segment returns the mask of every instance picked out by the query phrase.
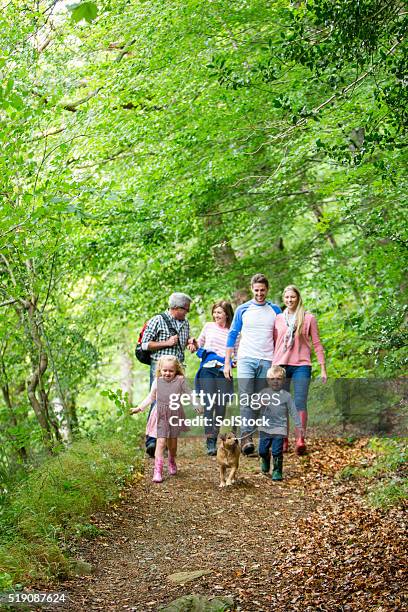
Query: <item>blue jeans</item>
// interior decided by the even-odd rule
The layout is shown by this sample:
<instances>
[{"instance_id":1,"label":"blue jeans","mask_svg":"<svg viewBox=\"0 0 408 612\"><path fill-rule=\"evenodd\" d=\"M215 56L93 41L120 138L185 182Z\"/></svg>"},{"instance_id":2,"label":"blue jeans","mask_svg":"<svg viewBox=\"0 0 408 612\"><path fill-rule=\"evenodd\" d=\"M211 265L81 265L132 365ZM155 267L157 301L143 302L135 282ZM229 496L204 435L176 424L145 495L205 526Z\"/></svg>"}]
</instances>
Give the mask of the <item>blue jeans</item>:
<instances>
[{"instance_id":1,"label":"blue jeans","mask_svg":"<svg viewBox=\"0 0 408 612\"><path fill-rule=\"evenodd\" d=\"M206 395L204 401L205 405L204 418L204 432L207 437L217 438L220 427L219 420L225 417L226 404L228 403L228 396L232 397L233 391L233 381L229 380L224 377L223 369L214 367L210 368L202 367L199 373L196 380L196 392L203 390ZM211 398L211 406L209 400L209 395Z\"/></svg>"},{"instance_id":2,"label":"blue jeans","mask_svg":"<svg viewBox=\"0 0 408 612\"><path fill-rule=\"evenodd\" d=\"M283 366L286 372L286 379L284 387L289 393L291 381L293 381L294 393L294 400L297 411L307 411L307 401L312 369L310 365L301 365L297 366L287 365Z\"/></svg>"},{"instance_id":3,"label":"blue jeans","mask_svg":"<svg viewBox=\"0 0 408 612\"><path fill-rule=\"evenodd\" d=\"M242 420L241 431L241 438L246 436L250 439L255 427L248 424L249 419L255 419L259 418L259 410L253 410L250 404L253 393L258 393L267 386L266 374L271 365L271 361L249 357L239 358L237 367L238 389L240 408L240 415Z\"/></svg>"},{"instance_id":4,"label":"blue jeans","mask_svg":"<svg viewBox=\"0 0 408 612\"><path fill-rule=\"evenodd\" d=\"M270 455L270 450L272 447L272 457L281 457L283 454L283 444L284 438L283 436L266 434L266 432L260 431L259 438L259 456L263 458L268 459Z\"/></svg>"},{"instance_id":5,"label":"blue jeans","mask_svg":"<svg viewBox=\"0 0 408 612\"><path fill-rule=\"evenodd\" d=\"M157 362L156 361L152 361L150 367L150 389L152 385L155 377L156 372ZM145 440L145 445L146 447L151 445L156 444L156 438L146 435ZM149 419L152 410L155 404L155 402L153 402L150 406L148 416Z\"/></svg>"}]
</instances>

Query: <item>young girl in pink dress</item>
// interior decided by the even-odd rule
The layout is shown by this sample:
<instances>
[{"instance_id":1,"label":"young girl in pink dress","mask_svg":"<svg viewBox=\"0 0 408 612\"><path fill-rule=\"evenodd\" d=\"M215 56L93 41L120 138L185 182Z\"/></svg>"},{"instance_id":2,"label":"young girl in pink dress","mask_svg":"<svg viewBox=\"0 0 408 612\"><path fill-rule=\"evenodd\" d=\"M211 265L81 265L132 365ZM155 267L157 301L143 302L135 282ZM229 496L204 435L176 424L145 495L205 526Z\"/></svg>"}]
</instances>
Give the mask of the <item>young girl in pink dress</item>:
<instances>
[{"instance_id":1,"label":"young girl in pink dress","mask_svg":"<svg viewBox=\"0 0 408 612\"><path fill-rule=\"evenodd\" d=\"M177 471L177 466L175 461L177 453L177 439L181 432L190 430L185 424L185 414L179 399L181 394L189 394L190 402L194 403L191 390L186 383L182 366L174 355L165 355L158 360L155 380L148 395L139 405L131 410L131 415L146 409L152 402L156 402L147 423L146 434L157 438L153 482L159 483L163 481L164 450L167 444L168 452L168 475L175 475Z\"/></svg>"}]
</instances>

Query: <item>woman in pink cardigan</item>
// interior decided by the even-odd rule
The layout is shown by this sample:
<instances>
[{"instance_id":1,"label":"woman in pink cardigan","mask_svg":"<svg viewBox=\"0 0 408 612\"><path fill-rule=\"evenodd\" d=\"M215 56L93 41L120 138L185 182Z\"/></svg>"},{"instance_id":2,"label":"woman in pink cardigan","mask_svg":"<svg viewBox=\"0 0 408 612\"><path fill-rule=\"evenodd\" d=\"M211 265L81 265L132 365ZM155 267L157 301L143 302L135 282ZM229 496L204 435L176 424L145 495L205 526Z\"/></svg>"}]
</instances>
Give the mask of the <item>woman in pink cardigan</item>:
<instances>
[{"instance_id":1,"label":"woman in pink cardigan","mask_svg":"<svg viewBox=\"0 0 408 612\"><path fill-rule=\"evenodd\" d=\"M326 382L327 378L323 348L320 341L316 319L311 313L305 311L300 292L296 286L290 285L283 290L283 300L286 307L283 313L277 315L274 330L275 347L273 365L279 365L285 368L288 391L293 380L294 392L294 399L301 421L303 433L296 441L296 451L299 456L305 454L306 448L304 437L307 424L307 399L311 376L311 344L313 344L314 350L321 367L321 381ZM283 448L287 451L288 443L287 437Z\"/></svg>"}]
</instances>

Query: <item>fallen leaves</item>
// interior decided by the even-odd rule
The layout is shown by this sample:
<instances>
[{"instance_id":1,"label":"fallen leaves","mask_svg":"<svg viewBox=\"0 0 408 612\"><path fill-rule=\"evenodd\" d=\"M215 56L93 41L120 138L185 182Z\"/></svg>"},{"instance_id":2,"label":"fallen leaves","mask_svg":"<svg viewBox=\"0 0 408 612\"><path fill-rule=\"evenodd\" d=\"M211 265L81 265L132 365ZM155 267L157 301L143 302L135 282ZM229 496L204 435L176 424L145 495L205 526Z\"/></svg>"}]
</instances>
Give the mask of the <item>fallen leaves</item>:
<instances>
[{"instance_id":1,"label":"fallen leaves","mask_svg":"<svg viewBox=\"0 0 408 612\"><path fill-rule=\"evenodd\" d=\"M315 441L311 443L309 457L284 456L284 481L277 486L258 475L257 459L243 461L240 483L229 490L227 495L219 495L216 466L206 457L194 452L194 442L185 443L178 477L153 488L147 477L136 481L115 509L95 516L93 522L110 529L106 537L83 543L82 557L90 561L95 568L94 575L58 586L70 592L72 603L69 611L92 610L142 612L148 609L155 610L180 596L189 596L194 588L207 598L233 596L238 610L245 612L317 612L379 612L404 609L408 602L404 599L406 534L405 514L402 509L380 510L369 508L363 496L364 488L358 481L336 480L335 475L350 463L359 465L372 459L362 440L352 447L339 441ZM173 574L181 574L180 583L169 580Z\"/></svg>"},{"instance_id":2,"label":"fallen leaves","mask_svg":"<svg viewBox=\"0 0 408 612\"><path fill-rule=\"evenodd\" d=\"M205 575L212 573L213 570L203 569L201 570L187 571L177 572L167 576L167 580L175 584L184 584L192 581Z\"/></svg>"}]
</instances>

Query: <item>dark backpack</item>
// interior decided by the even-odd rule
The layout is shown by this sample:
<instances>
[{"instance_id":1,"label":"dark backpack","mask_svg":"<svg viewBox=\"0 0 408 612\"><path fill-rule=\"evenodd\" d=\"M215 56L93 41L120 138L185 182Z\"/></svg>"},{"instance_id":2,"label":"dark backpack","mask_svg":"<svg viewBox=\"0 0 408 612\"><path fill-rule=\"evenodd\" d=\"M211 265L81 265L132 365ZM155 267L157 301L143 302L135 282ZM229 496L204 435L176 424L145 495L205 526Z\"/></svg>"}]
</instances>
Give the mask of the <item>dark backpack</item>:
<instances>
[{"instance_id":1,"label":"dark backpack","mask_svg":"<svg viewBox=\"0 0 408 612\"><path fill-rule=\"evenodd\" d=\"M146 321L143 326L140 332L135 350L135 355L138 361L144 364L149 365L151 364L151 351L145 350L142 349L143 334L149 322L150 321Z\"/></svg>"},{"instance_id":2,"label":"dark backpack","mask_svg":"<svg viewBox=\"0 0 408 612\"><path fill-rule=\"evenodd\" d=\"M144 364L149 365L151 364L151 351L142 349L143 336L146 328L149 322L148 319L143 326L140 332L135 350L135 355L138 361ZM165 312L159 314L163 318L170 333L174 335L179 335L176 329L172 326L171 321L168 316Z\"/></svg>"}]
</instances>

